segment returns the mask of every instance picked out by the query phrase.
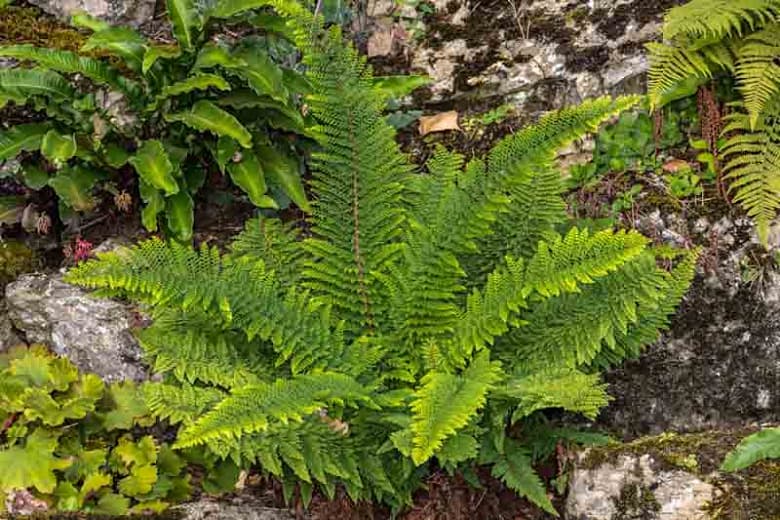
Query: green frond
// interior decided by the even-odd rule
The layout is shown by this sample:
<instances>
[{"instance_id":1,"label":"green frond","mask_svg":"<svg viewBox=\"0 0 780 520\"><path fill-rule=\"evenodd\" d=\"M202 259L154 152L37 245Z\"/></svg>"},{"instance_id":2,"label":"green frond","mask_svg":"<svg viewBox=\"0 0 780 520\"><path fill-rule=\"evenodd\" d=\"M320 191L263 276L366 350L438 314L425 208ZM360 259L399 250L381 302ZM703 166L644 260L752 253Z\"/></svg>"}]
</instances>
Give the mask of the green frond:
<instances>
[{"instance_id":1,"label":"green frond","mask_svg":"<svg viewBox=\"0 0 780 520\"><path fill-rule=\"evenodd\" d=\"M105 51L122 58L132 70L141 70L147 40L137 32L127 27L119 26L102 29L93 33L86 41L80 49L84 52L98 50Z\"/></svg>"},{"instance_id":2,"label":"green frond","mask_svg":"<svg viewBox=\"0 0 780 520\"><path fill-rule=\"evenodd\" d=\"M651 107L658 108L680 97L693 94L698 86L703 84L712 79L714 74L722 70L734 70L736 65L732 50L725 42L715 42L700 48L696 48L651 42L646 44L649 54L650 65L648 72L648 95Z\"/></svg>"},{"instance_id":3,"label":"green frond","mask_svg":"<svg viewBox=\"0 0 780 520\"><path fill-rule=\"evenodd\" d=\"M292 374L315 366L322 366L340 357L343 345L331 330L327 307L315 305L304 295L290 289L285 293L281 290L272 273L267 272L262 262L243 257L236 259L225 257L221 259L216 248L209 249L204 245L199 252L175 242L165 243L156 238L100 256L96 260L85 262L70 271L67 276L68 282L92 288L99 288L110 294L126 295L151 304L157 309L176 308L184 310L200 308L222 322L245 332L249 341L255 338L270 340L277 355L276 364L280 365L289 361Z\"/></svg>"},{"instance_id":4,"label":"green frond","mask_svg":"<svg viewBox=\"0 0 780 520\"><path fill-rule=\"evenodd\" d=\"M773 98L777 97L780 92L780 65L777 60L780 55L780 24L774 24L746 37L738 52L736 68L736 76L740 90L744 98L745 107L750 115L751 129L755 129L758 120Z\"/></svg>"},{"instance_id":5,"label":"green frond","mask_svg":"<svg viewBox=\"0 0 780 520\"><path fill-rule=\"evenodd\" d=\"M654 255L645 252L616 271L597 279L593 283L581 286L579 292L563 292L558 296L544 300L532 306L522 317L528 323L511 331L500 339L493 351L515 366L538 369L549 365L573 367L590 363L604 349L613 347L621 334L626 334L629 326L637 321L639 308L645 305L651 307L657 306L663 294L666 279L662 270L656 267Z\"/></svg>"},{"instance_id":6,"label":"green frond","mask_svg":"<svg viewBox=\"0 0 780 520\"><path fill-rule=\"evenodd\" d=\"M0 46L0 56L35 62L42 68L66 74L80 74L99 84L105 84L128 94L137 94L139 85L124 78L114 69L100 60L80 56L75 53L62 50L36 47L31 45L13 45L11 46Z\"/></svg>"},{"instance_id":7,"label":"green frond","mask_svg":"<svg viewBox=\"0 0 780 520\"><path fill-rule=\"evenodd\" d=\"M697 39L704 38L712 40L721 39L729 35L742 35L746 29L755 30L762 26L777 20L780 15L780 0L692 0L682 5L669 10L664 19L663 35L665 39L670 40L685 36L690 39Z\"/></svg>"},{"instance_id":8,"label":"green frond","mask_svg":"<svg viewBox=\"0 0 780 520\"><path fill-rule=\"evenodd\" d=\"M23 124L12 127L7 130L0 133L0 160L4 160L13 158L23 151L35 151L39 149L43 138L50 128L47 124L35 123Z\"/></svg>"},{"instance_id":9,"label":"green frond","mask_svg":"<svg viewBox=\"0 0 780 520\"><path fill-rule=\"evenodd\" d=\"M517 403L517 407L512 417L513 423L528 416L539 409L560 408L573 413L580 413L592 420L610 400L606 392L607 385L601 382L599 373L586 373L570 368L546 368L537 372L513 376L495 392L499 397L508 398Z\"/></svg>"},{"instance_id":10,"label":"green frond","mask_svg":"<svg viewBox=\"0 0 780 520\"><path fill-rule=\"evenodd\" d=\"M164 115L167 122L180 122L196 130L207 131L217 136L229 137L237 141L245 148L251 147L252 137L249 131L231 114L220 108L210 101L202 99L195 102L188 111Z\"/></svg>"},{"instance_id":11,"label":"green frond","mask_svg":"<svg viewBox=\"0 0 780 520\"><path fill-rule=\"evenodd\" d=\"M280 219L267 218L261 216L250 220L245 225L245 229L237 235L230 245L231 255L236 256L247 256L261 260L265 263L267 269L272 270L276 273L276 277L284 287L295 287L302 270L302 266L305 254L301 246L301 232L294 224L285 224Z\"/></svg>"},{"instance_id":12,"label":"green frond","mask_svg":"<svg viewBox=\"0 0 780 520\"><path fill-rule=\"evenodd\" d=\"M172 424L182 423L186 425L192 423L210 409L225 398L225 393L212 387L193 386L187 383L180 383L175 385L159 383L145 382L142 387L145 402L154 416L162 420L167 420Z\"/></svg>"},{"instance_id":13,"label":"green frond","mask_svg":"<svg viewBox=\"0 0 780 520\"><path fill-rule=\"evenodd\" d=\"M430 372L421 379L421 384L411 405L413 416L411 427L413 448L411 454L412 460L419 465L431 458L441 447L445 439L453 435L471 421L486 401L488 392L503 377L499 363L489 361L489 352L483 351L476 355L468 367L459 375L441 372Z\"/></svg>"},{"instance_id":14,"label":"green frond","mask_svg":"<svg viewBox=\"0 0 780 520\"><path fill-rule=\"evenodd\" d=\"M8 98L19 104L23 104L29 98L35 96L42 96L55 101L64 101L72 99L75 92L66 79L57 73L50 70L36 68L30 69L12 68L0 69L0 99Z\"/></svg>"},{"instance_id":15,"label":"green frond","mask_svg":"<svg viewBox=\"0 0 780 520\"><path fill-rule=\"evenodd\" d=\"M466 357L470 356L473 350L479 350L508 331L510 326L520 325L516 314L525 306L525 271L522 259L516 260L507 256L504 265L498 266L494 272L488 275L484 290L474 290L467 299L465 313L458 319L454 334L459 356Z\"/></svg>"},{"instance_id":16,"label":"green frond","mask_svg":"<svg viewBox=\"0 0 780 520\"><path fill-rule=\"evenodd\" d=\"M780 428L776 427L772 428L767 427L753 434L742 439L735 449L728 453L720 468L723 471L731 472L743 469L761 460L773 458L780 458Z\"/></svg>"},{"instance_id":17,"label":"green frond","mask_svg":"<svg viewBox=\"0 0 780 520\"><path fill-rule=\"evenodd\" d=\"M174 175L174 168L168 154L161 141L154 139L144 141L135 154L128 161L134 168L142 181L153 187L162 191L168 196L173 195L179 192L179 186L176 178Z\"/></svg>"},{"instance_id":18,"label":"green frond","mask_svg":"<svg viewBox=\"0 0 780 520\"><path fill-rule=\"evenodd\" d=\"M191 0L166 0L167 13L172 25L174 36L183 49L190 49L194 46L197 35L197 31L201 28L203 21L201 14L199 12L195 1Z\"/></svg>"},{"instance_id":19,"label":"green frond","mask_svg":"<svg viewBox=\"0 0 780 520\"><path fill-rule=\"evenodd\" d=\"M755 126L751 125L751 116L739 108L725 117L726 123L723 132L728 138L721 151L725 161L725 178L730 181L729 190L735 193L734 201L740 204L754 221L762 244L766 244L770 225L780 207L780 103L774 103L767 113L758 120Z\"/></svg>"},{"instance_id":20,"label":"green frond","mask_svg":"<svg viewBox=\"0 0 780 520\"><path fill-rule=\"evenodd\" d=\"M192 425L180 433L177 444L180 448L198 445L217 439L230 440L245 434L266 431L272 422L287 423L291 421L300 422L308 416L333 404L344 406L354 406L358 403L371 407L371 399L369 391L353 379L345 375L333 372L322 372L303 375L287 380L280 379L271 384L259 382L237 390Z\"/></svg>"},{"instance_id":21,"label":"green frond","mask_svg":"<svg viewBox=\"0 0 780 520\"><path fill-rule=\"evenodd\" d=\"M152 325L139 332L138 339L144 351L153 361L152 366L155 372L171 374L181 382L194 383L198 382L228 388L237 388L268 378L272 370L268 357L270 347L264 348L260 341L248 341L244 333L225 329L216 325L220 321L207 314L192 311L185 313L169 311L158 316Z\"/></svg>"},{"instance_id":22,"label":"green frond","mask_svg":"<svg viewBox=\"0 0 780 520\"><path fill-rule=\"evenodd\" d=\"M231 88L229 83L222 77L216 74L204 73L197 73L185 79L163 88L161 92L156 98L158 102L171 97L191 92L195 90L205 90L212 88L228 92Z\"/></svg>"},{"instance_id":23,"label":"green frond","mask_svg":"<svg viewBox=\"0 0 780 520\"><path fill-rule=\"evenodd\" d=\"M525 497L548 513L559 516L547 495L545 486L531 465L531 460L527 452L514 441L508 440L505 444L507 448L506 453L500 455L494 463L491 472L493 476L501 480L511 489L520 495Z\"/></svg>"},{"instance_id":24,"label":"green frond","mask_svg":"<svg viewBox=\"0 0 780 520\"><path fill-rule=\"evenodd\" d=\"M557 236L539 243L536 254L529 260L525 280L525 295L536 292L545 297L557 296L563 292L577 292L580 285L593 283L595 279L606 275L639 256L644 250L648 240L637 232L604 230L596 233L591 236L587 228L579 229L573 228L564 236Z\"/></svg>"},{"instance_id":25,"label":"green frond","mask_svg":"<svg viewBox=\"0 0 780 520\"><path fill-rule=\"evenodd\" d=\"M394 140L394 131L386 122L382 112L384 105L373 90L365 61L355 50L342 46L340 32L333 30L326 34L323 51L310 54L304 59L309 68L308 78L316 94L307 97L307 102L318 123L314 130L324 151L312 154L313 177L311 183L315 199L312 204L311 229L314 237L303 242L311 257L305 264L304 285L335 308L346 321L348 330L357 332L375 325L375 317L385 311L383 287L376 274L386 272L389 264L397 258L404 214L401 207L402 182L411 171L411 167Z\"/></svg>"}]
</instances>

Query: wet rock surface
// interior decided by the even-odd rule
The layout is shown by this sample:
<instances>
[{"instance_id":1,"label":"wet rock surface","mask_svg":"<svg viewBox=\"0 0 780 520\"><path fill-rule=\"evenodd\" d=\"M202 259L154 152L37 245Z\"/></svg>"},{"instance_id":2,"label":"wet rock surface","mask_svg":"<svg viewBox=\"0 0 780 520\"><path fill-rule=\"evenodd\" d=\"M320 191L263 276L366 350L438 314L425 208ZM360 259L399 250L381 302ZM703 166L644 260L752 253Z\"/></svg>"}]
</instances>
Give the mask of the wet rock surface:
<instances>
[{"instance_id":1,"label":"wet rock surface","mask_svg":"<svg viewBox=\"0 0 780 520\"><path fill-rule=\"evenodd\" d=\"M55 353L68 357L80 370L95 373L108 381L129 379L136 380L144 379L147 374L141 360L142 352L131 331L135 319L132 311L128 306L113 300L94 297L81 289L65 283L58 274L33 274L23 276L6 286L6 301L9 319L15 328L22 333L28 343L42 343L50 346Z\"/></svg>"}]
</instances>

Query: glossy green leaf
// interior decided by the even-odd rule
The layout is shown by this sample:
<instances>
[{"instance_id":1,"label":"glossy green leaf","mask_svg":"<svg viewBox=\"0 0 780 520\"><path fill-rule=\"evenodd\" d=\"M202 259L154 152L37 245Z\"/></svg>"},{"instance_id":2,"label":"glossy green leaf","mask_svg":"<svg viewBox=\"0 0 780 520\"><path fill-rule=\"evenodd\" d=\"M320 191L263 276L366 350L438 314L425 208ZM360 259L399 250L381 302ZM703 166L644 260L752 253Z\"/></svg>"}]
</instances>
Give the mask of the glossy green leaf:
<instances>
[{"instance_id":1,"label":"glossy green leaf","mask_svg":"<svg viewBox=\"0 0 780 520\"><path fill-rule=\"evenodd\" d=\"M122 516L127 513L130 505L130 499L121 495L113 493L108 493L101 496L96 507L94 509L92 513L110 516Z\"/></svg>"},{"instance_id":2,"label":"glossy green leaf","mask_svg":"<svg viewBox=\"0 0 780 520\"><path fill-rule=\"evenodd\" d=\"M105 50L124 59L128 66L135 70L141 69L145 51L146 40L139 34L130 28L117 26L101 30L91 35L81 48L83 52L95 50Z\"/></svg>"},{"instance_id":3,"label":"glossy green leaf","mask_svg":"<svg viewBox=\"0 0 780 520\"><path fill-rule=\"evenodd\" d=\"M252 203L259 207L272 208L276 208L277 206L274 200L266 195L267 188L263 169L254 153L250 150L245 150L241 152L242 158L239 162L228 162L227 169L233 182L243 190L249 197Z\"/></svg>"},{"instance_id":4,"label":"glossy green leaf","mask_svg":"<svg viewBox=\"0 0 780 520\"><path fill-rule=\"evenodd\" d=\"M104 145L100 150L102 157L106 164L113 168L117 169L127 163L131 154L118 144L112 142Z\"/></svg>"},{"instance_id":5,"label":"glossy green leaf","mask_svg":"<svg viewBox=\"0 0 780 520\"><path fill-rule=\"evenodd\" d=\"M111 409L103 415L103 426L108 431L119 429L124 430L129 430L137 425L146 426L151 425L153 421L149 418L149 411L144 400L142 391L133 381L125 381L112 384L108 389L108 395L113 405Z\"/></svg>"},{"instance_id":6,"label":"glossy green leaf","mask_svg":"<svg viewBox=\"0 0 780 520\"><path fill-rule=\"evenodd\" d=\"M16 446L0 451L0 492L16 489L34 488L43 493L50 493L54 491L57 481L54 471L66 468L70 465L71 461L54 457L54 451L57 446L57 435L37 427L26 439L24 447Z\"/></svg>"},{"instance_id":7,"label":"glossy green leaf","mask_svg":"<svg viewBox=\"0 0 780 520\"><path fill-rule=\"evenodd\" d=\"M720 468L723 471L731 472L740 470L748 467L760 460L775 458L780 458L780 427L768 427L744 438L726 457Z\"/></svg>"},{"instance_id":8,"label":"glossy green leaf","mask_svg":"<svg viewBox=\"0 0 780 520\"><path fill-rule=\"evenodd\" d=\"M257 13L246 18L247 22L255 27L265 30L267 32L281 36L292 42L296 41L294 31L288 23L286 18L272 13L263 12L261 13Z\"/></svg>"},{"instance_id":9,"label":"glossy green leaf","mask_svg":"<svg viewBox=\"0 0 780 520\"><path fill-rule=\"evenodd\" d=\"M142 66L142 73L147 74L148 72L159 59L170 59L180 57L182 52L180 47L173 45L149 45L146 49L143 57Z\"/></svg>"},{"instance_id":10,"label":"glossy green leaf","mask_svg":"<svg viewBox=\"0 0 780 520\"><path fill-rule=\"evenodd\" d=\"M141 180L139 183L139 190L141 198L145 204L142 210L141 217L144 228L152 232L158 229L157 217L165 208L165 200L161 192L155 188Z\"/></svg>"},{"instance_id":11,"label":"glossy green leaf","mask_svg":"<svg viewBox=\"0 0 780 520\"><path fill-rule=\"evenodd\" d=\"M44 157L56 165L62 164L75 155L77 148L76 142L73 135L62 135L54 130L49 130L44 136L41 143L41 152Z\"/></svg>"},{"instance_id":12,"label":"glossy green leaf","mask_svg":"<svg viewBox=\"0 0 780 520\"><path fill-rule=\"evenodd\" d=\"M220 18L226 18L234 16L242 12L266 6L269 6L273 4L270 0L221 0L214 3L214 5L208 13L209 17Z\"/></svg>"},{"instance_id":13,"label":"glossy green leaf","mask_svg":"<svg viewBox=\"0 0 780 520\"><path fill-rule=\"evenodd\" d=\"M65 205L77 211L89 211L94 207L95 201L92 195L91 190L99 178L98 173L81 166L77 166L70 168L61 170L58 174L49 180L49 186L52 187L58 196Z\"/></svg>"},{"instance_id":14,"label":"glossy green leaf","mask_svg":"<svg viewBox=\"0 0 780 520\"><path fill-rule=\"evenodd\" d=\"M78 11L71 16L70 24L75 27L79 27L88 29L94 32L105 30L110 28L112 26L107 22L95 17L83 11Z\"/></svg>"},{"instance_id":15,"label":"glossy green leaf","mask_svg":"<svg viewBox=\"0 0 780 520\"><path fill-rule=\"evenodd\" d=\"M34 190L38 190L48 185L49 178L49 174L36 164L22 164L22 177L26 186Z\"/></svg>"},{"instance_id":16,"label":"glossy green leaf","mask_svg":"<svg viewBox=\"0 0 780 520\"><path fill-rule=\"evenodd\" d=\"M406 96L416 89L422 87L431 83L431 78L425 76L415 75L400 75L396 76L381 76L372 78L371 83L374 90L388 99L401 98Z\"/></svg>"},{"instance_id":17,"label":"glossy green leaf","mask_svg":"<svg viewBox=\"0 0 780 520\"><path fill-rule=\"evenodd\" d=\"M179 191L179 187L173 172L174 170L169 157L161 142L158 140L146 140L133 157L129 158L129 163L134 167L143 181L154 187L163 191L167 195L173 195Z\"/></svg>"},{"instance_id":18,"label":"glossy green leaf","mask_svg":"<svg viewBox=\"0 0 780 520\"><path fill-rule=\"evenodd\" d=\"M240 148L239 144L233 139L226 137L219 137L213 151L215 160L221 172L224 173L228 163L239 157L237 154L239 152Z\"/></svg>"},{"instance_id":19,"label":"glossy green leaf","mask_svg":"<svg viewBox=\"0 0 780 520\"><path fill-rule=\"evenodd\" d=\"M219 66L231 69L241 68L247 65L243 59L232 55L230 51L222 45L210 42L204 45L201 49L192 70L211 68Z\"/></svg>"},{"instance_id":20,"label":"glossy green leaf","mask_svg":"<svg viewBox=\"0 0 780 520\"><path fill-rule=\"evenodd\" d=\"M200 27L202 23L201 17L193 0L166 0L167 12L172 25L174 35L181 46L185 49L192 49L195 43L196 32Z\"/></svg>"},{"instance_id":21,"label":"glossy green leaf","mask_svg":"<svg viewBox=\"0 0 780 520\"><path fill-rule=\"evenodd\" d=\"M170 122L177 121L201 131L208 131L218 136L225 136L233 138L246 148L251 147L251 134L234 116L220 108L212 102L204 100L198 100L189 111L166 115L165 119Z\"/></svg>"},{"instance_id":22,"label":"glossy green leaf","mask_svg":"<svg viewBox=\"0 0 780 520\"><path fill-rule=\"evenodd\" d=\"M3 160L16 157L20 153L24 151L34 151L40 148L43 137L49 129L49 126L45 124L34 123L30 124L23 124L12 127L6 131L0 132L0 160Z\"/></svg>"},{"instance_id":23,"label":"glossy green leaf","mask_svg":"<svg viewBox=\"0 0 780 520\"><path fill-rule=\"evenodd\" d=\"M236 53L236 56L246 62L246 66L240 68L236 68L235 72L245 78L252 89L259 95L266 95L274 99L283 103L287 103L289 99L289 94L284 82L284 74L282 68L278 65L269 57L267 53L261 50L252 48L248 48Z\"/></svg>"},{"instance_id":24,"label":"glossy green leaf","mask_svg":"<svg viewBox=\"0 0 780 520\"><path fill-rule=\"evenodd\" d=\"M192 198L186 190L181 190L176 195L166 198L166 215L168 227L178 241L187 242L192 239L192 235L194 220L194 206Z\"/></svg>"},{"instance_id":25,"label":"glossy green leaf","mask_svg":"<svg viewBox=\"0 0 780 520\"><path fill-rule=\"evenodd\" d=\"M0 224L11 225L20 222L25 205L25 199L21 196L0 196Z\"/></svg>"},{"instance_id":26,"label":"glossy green leaf","mask_svg":"<svg viewBox=\"0 0 780 520\"><path fill-rule=\"evenodd\" d=\"M306 212L311 212L311 207L306 195L301 175L300 165L297 159L270 146L259 145L254 148L258 158L265 172L268 182L280 187L289 198L300 208Z\"/></svg>"},{"instance_id":27,"label":"glossy green leaf","mask_svg":"<svg viewBox=\"0 0 780 520\"><path fill-rule=\"evenodd\" d=\"M33 68L33 69L9 68L0 70L0 96L6 96L19 103L33 96L43 96L55 101L71 100L75 95L74 91L66 79L59 74L49 70Z\"/></svg>"},{"instance_id":28,"label":"glossy green leaf","mask_svg":"<svg viewBox=\"0 0 780 520\"><path fill-rule=\"evenodd\" d=\"M195 90L206 90L209 88L215 88L219 90L227 91L231 89L230 84L223 78L215 74L203 73L196 73L196 74L176 83L163 88L161 94L157 96L157 100L165 99L170 97L188 93Z\"/></svg>"}]
</instances>

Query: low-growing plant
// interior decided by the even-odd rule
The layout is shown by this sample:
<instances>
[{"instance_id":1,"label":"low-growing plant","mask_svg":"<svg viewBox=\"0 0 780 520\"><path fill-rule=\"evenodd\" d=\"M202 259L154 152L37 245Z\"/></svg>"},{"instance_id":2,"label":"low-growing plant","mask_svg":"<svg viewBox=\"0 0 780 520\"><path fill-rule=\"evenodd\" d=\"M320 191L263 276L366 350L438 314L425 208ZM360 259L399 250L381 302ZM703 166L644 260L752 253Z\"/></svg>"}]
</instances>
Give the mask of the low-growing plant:
<instances>
[{"instance_id":1,"label":"low-growing plant","mask_svg":"<svg viewBox=\"0 0 780 520\"><path fill-rule=\"evenodd\" d=\"M171 502L179 501L189 496L189 478L184 469L184 462L168 445L159 443L150 435L136 433L139 426L150 426L153 422L139 388L131 382L117 383L107 386L95 374L81 374L67 359L54 356L41 345L15 347L0 357L0 514L8 504L13 507L6 513L14 514L13 505L19 501L34 511L63 512L75 511L112 515L163 511Z\"/></svg>"},{"instance_id":2,"label":"low-growing plant","mask_svg":"<svg viewBox=\"0 0 780 520\"><path fill-rule=\"evenodd\" d=\"M721 466L721 470L729 472L737 471L748 467L762 460L780 458L780 427L764 428L757 432L742 439L738 445L732 451L728 453Z\"/></svg>"},{"instance_id":3,"label":"low-growing plant","mask_svg":"<svg viewBox=\"0 0 780 520\"><path fill-rule=\"evenodd\" d=\"M373 88L370 70L354 50L345 46L337 29L324 30L312 13L279 0L269 1L290 18L313 91L305 100L316 122L311 130L322 146L312 159L312 214L301 227L270 218L252 219L226 255L204 245L199 250L157 238L101 255L70 270L66 279L71 282L146 303L155 321L138 336L164 381L144 386L148 404L157 416L179 426L176 448L204 447L218 456L254 465L282 480L288 498L296 489L307 503L316 485L331 497L341 485L352 498L385 501L397 509L411 503L412 494L432 467L467 473L477 464L488 465L497 478L547 511L555 511L533 463L559 441L575 438L539 420L545 409L556 408L593 417L609 399L597 369L638 354L643 345L655 340L688 286L694 270L696 252L654 248L638 232L606 230L594 233L574 227L562 235L556 229L567 224L562 198L563 180L553 165L556 151L634 104L639 98L597 99L550 114L497 144L486 158L464 164L461 156L439 149L420 175L401 152L382 113L386 99ZM517 423L537 432L535 440L508 434Z\"/></svg>"},{"instance_id":4,"label":"low-growing plant","mask_svg":"<svg viewBox=\"0 0 780 520\"><path fill-rule=\"evenodd\" d=\"M734 80L741 98L730 104L730 112L724 119L723 135L726 139L720 150L724 163L725 178L730 182L729 190L734 193L734 198L754 220L760 240L766 245L770 224L780 206L780 171L780 64L780 0L733 1L729 0L694 0L668 11L665 17L663 31L664 43L650 43L649 98L653 107L661 107L676 99L692 95L702 86L724 77Z\"/></svg>"},{"instance_id":5,"label":"low-growing plant","mask_svg":"<svg viewBox=\"0 0 780 520\"><path fill-rule=\"evenodd\" d=\"M129 196L113 184L121 167L133 168L138 176L138 190L143 201L142 222L149 231L157 230L159 223L173 237L186 241L191 237L193 222L193 196L203 185L208 174L217 169L241 189L255 206L275 209L284 196L306 211L310 210L300 177L301 165L295 150L306 143L306 121L300 110L300 95L308 89L305 79L294 69L296 50L288 40L284 20L264 10L248 12L262 4L224 1L202 8L191 0L168 0L167 8L176 43L153 42L127 27L114 26L83 15L75 16L72 23L93 31L78 53L27 45L0 45L0 55L18 60L19 66L0 70L0 106L13 102L46 115L46 121L17 125L0 133L0 160L21 158L20 180L33 190L50 186L60 198L60 213L91 211L97 203L93 193L99 187L111 193L122 210L130 206ZM241 12L241 21L262 29L263 33L232 40L220 35L217 24L232 21Z\"/></svg>"}]
</instances>

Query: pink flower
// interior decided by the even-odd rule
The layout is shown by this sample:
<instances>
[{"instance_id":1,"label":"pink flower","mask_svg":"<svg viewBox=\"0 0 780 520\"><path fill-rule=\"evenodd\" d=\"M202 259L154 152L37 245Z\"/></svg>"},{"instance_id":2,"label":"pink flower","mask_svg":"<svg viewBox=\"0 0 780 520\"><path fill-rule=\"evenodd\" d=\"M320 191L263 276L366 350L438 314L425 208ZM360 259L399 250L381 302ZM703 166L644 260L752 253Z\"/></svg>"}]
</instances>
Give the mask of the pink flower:
<instances>
[{"instance_id":1,"label":"pink flower","mask_svg":"<svg viewBox=\"0 0 780 520\"><path fill-rule=\"evenodd\" d=\"M73 254L73 259L75 263L86 260L91 256L92 252L93 245L89 242L78 237L75 242L75 246Z\"/></svg>"}]
</instances>

